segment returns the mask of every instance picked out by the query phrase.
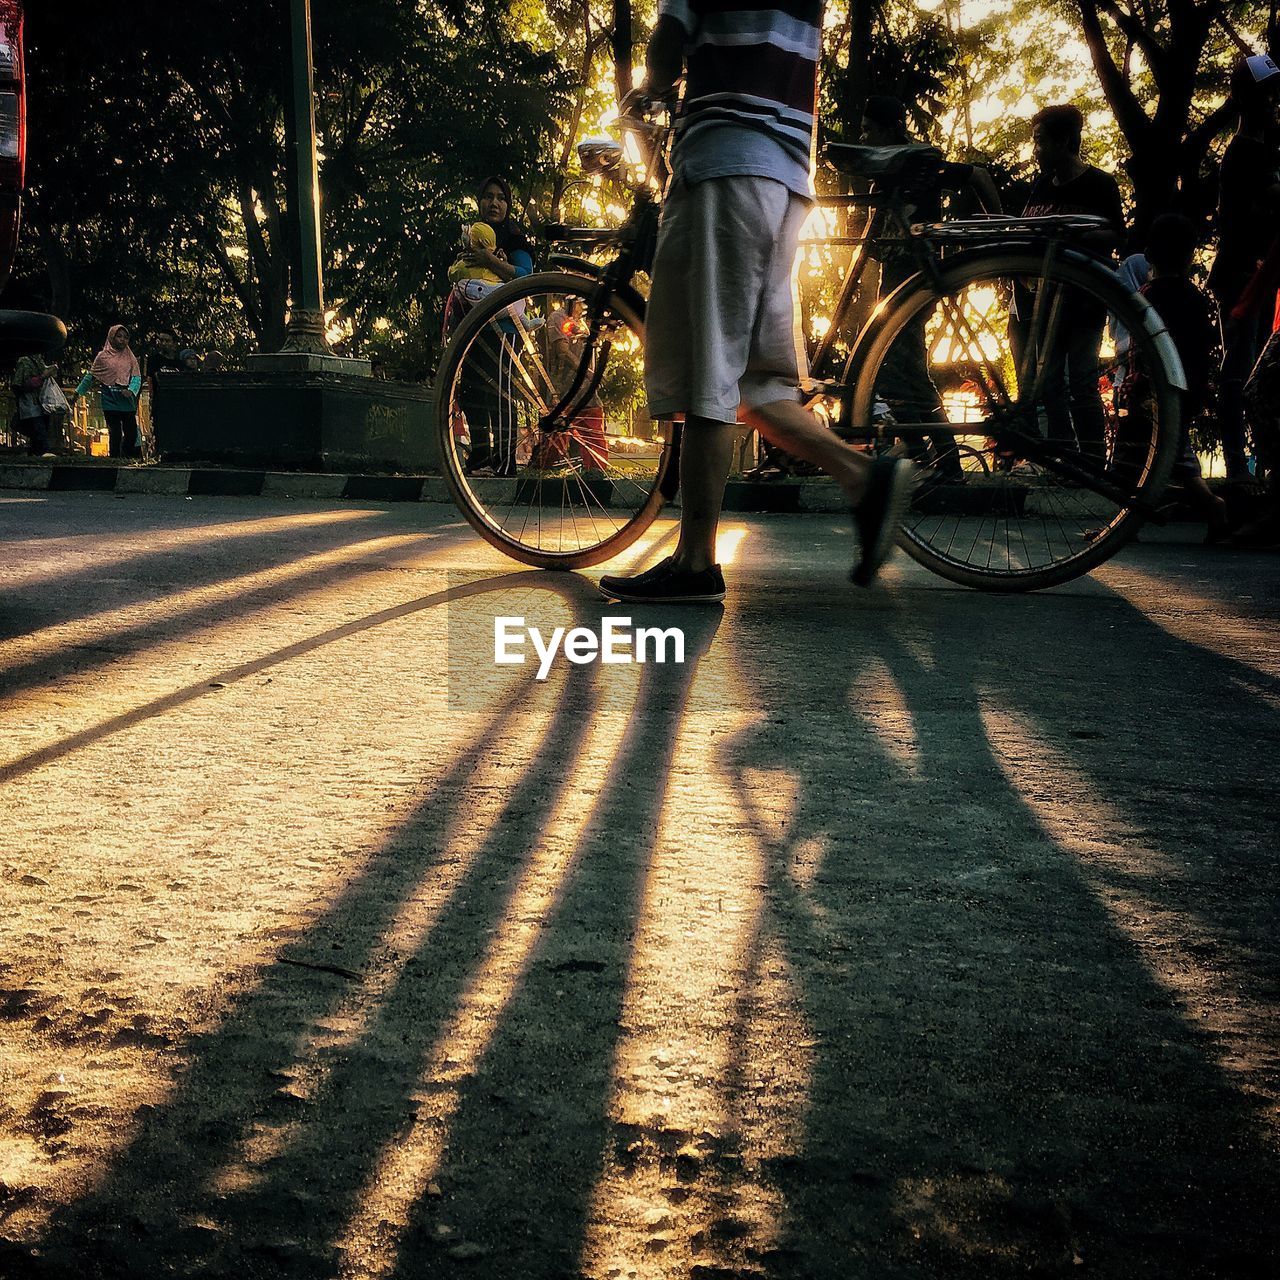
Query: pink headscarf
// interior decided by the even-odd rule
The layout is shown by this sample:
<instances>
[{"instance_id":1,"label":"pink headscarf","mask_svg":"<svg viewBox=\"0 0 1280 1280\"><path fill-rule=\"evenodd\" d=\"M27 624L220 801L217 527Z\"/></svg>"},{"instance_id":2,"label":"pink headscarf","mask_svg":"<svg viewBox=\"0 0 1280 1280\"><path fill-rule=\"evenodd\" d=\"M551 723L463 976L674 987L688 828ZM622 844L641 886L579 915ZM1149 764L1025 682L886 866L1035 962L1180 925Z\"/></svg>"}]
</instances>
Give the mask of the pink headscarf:
<instances>
[{"instance_id":1,"label":"pink headscarf","mask_svg":"<svg viewBox=\"0 0 1280 1280\"><path fill-rule=\"evenodd\" d=\"M115 325L109 329L104 347L93 360L90 373L98 384L105 387L126 387L131 378L140 376L139 364L129 345L117 350L111 344L112 337L126 327L122 325Z\"/></svg>"}]
</instances>

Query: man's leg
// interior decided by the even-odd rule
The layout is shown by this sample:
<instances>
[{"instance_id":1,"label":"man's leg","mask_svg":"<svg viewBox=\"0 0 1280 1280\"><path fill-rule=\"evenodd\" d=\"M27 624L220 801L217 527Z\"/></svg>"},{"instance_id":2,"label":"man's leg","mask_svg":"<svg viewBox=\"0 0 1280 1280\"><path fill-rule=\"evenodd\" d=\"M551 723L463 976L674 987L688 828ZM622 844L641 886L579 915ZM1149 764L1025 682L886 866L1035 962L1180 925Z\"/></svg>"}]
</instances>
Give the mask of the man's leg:
<instances>
[{"instance_id":1,"label":"man's leg","mask_svg":"<svg viewBox=\"0 0 1280 1280\"><path fill-rule=\"evenodd\" d=\"M1081 453L1100 460L1105 457L1105 414L1099 387L1100 366L1099 355L1102 337L1102 326L1081 326L1069 341L1067 349L1067 374L1072 425Z\"/></svg>"},{"instance_id":2,"label":"man's leg","mask_svg":"<svg viewBox=\"0 0 1280 1280\"><path fill-rule=\"evenodd\" d=\"M789 197L783 185L725 177L689 186L678 179L667 194L652 273L653 282L647 317L646 389L652 413L684 413L680 463L681 531L671 568L697 574L715 565L715 538L732 451L740 379L749 359L752 319L763 284L765 270Z\"/></svg>"},{"instance_id":3,"label":"man's leg","mask_svg":"<svg viewBox=\"0 0 1280 1280\"><path fill-rule=\"evenodd\" d=\"M794 400L779 400L745 411L744 419L771 443L819 467L840 485L852 506L858 506L866 492L871 460L839 438L813 415Z\"/></svg>"},{"instance_id":4,"label":"man's leg","mask_svg":"<svg viewBox=\"0 0 1280 1280\"><path fill-rule=\"evenodd\" d=\"M694 418L687 421L681 442L680 489L682 506L680 539L673 560L675 567L696 572L716 564L715 547L716 534L732 452L735 425ZM837 481L848 497L851 506L857 506L865 495L870 459L842 441L795 401L783 400L745 411L745 420L773 444L817 466Z\"/></svg>"},{"instance_id":5,"label":"man's leg","mask_svg":"<svg viewBox=\"0 0 1280 1280\"><path fill-rule=\"evenodd\" d=\"M1045 350L1038 354L1039 363L1040 391L1038 410L1043 410L1045 431L1048 440L1074 451L1077 443L1074 434L1070 407L1068 381L1068 345L1065 337L1059 337Z\"/></svg>"},{"instance_id":6,"label":"man's leg","mask_svg":"<svg viewBox=\"0 0 1280 1280\"><path fill-rule=\"evenodd\" d=\"M851 506L855 531L861 545L861 557L849 574L852 582L868 587L892 550L901 519L909 503L916 473L915 465L901 458L869 458L836 436L796 402L789 399L762 403L745 412L745 419L771 441L799 457L816 464L841 486Z\"/></svg>"},{"instance_id":7,"label":"man's leg","mask_svg":"<svg viewBox=\"0 0 1280 1280\"><path fill-rule=\"evenodd\" d=\"M698 572L707 569L716 563L716 535L732 453L736 424L715 422L704 418L691 417L686 421L681 440L680 473L681 516L679 541L673 557L673 566L681 571Z\"/></svg>"}]
</instances>

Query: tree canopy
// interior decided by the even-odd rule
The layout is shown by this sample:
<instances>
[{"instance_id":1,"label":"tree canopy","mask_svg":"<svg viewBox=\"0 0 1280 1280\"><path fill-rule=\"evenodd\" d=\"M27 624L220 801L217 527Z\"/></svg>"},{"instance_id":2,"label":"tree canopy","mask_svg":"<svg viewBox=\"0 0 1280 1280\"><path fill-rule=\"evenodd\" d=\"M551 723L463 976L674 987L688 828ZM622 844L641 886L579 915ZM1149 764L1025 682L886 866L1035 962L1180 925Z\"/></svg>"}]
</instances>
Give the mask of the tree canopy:
<instances>
[{"instance_id":1,"label":"tree canopy","mask_svg":"<svg viewBox=\"0 0 1280 1280\"><path fill-rule=\"evenodd\" d=\"M80 353L95 346L110 323L124 319L145 334L163 325L194 345L270 350L281 344L288 308L288 250L282 119L286 53L286 0L228 0L216 6L180 6L149 0L110 10L83 0L31 7L29 25L30 194L18 271L8 301L49 308L68 320ZM476 184L491 172L511 178L526 216L550 215L573 186L573 141L598 129L638 60L657 5L650 0L313 0L326 281L333 330L352 350L376 352L406 376L428 375L438 330L443 271ZM1262 48L1264 14L1251 0L922 0L829 0L822 104L824 121L834 132L854 133L868 93L893 93L910 103L916 131L959 155L984 159L1011 182L1028 166L1029 116L1051 100L1073 99L1087 112L1090 156L1118 171L1130 194L1139 230L1161 209L1178 206L1204 220L1213 203L1212 156L1231 120L1223 99L1230 66L1244 47Z\"/></svg>"},{"instance_id":2,"label":"tree canopy","mask_svg":"<svg viewBox=\"0 0 1280 1280\"><path fill-rule=\"evenodd\" d=\"M190 8L139 0L127 14L74 0L52 13L35 9L29 31L30 173L25 249L18 269L30 291L85 332L85 347L114 320L176 328L185 339L279 347L288 301L282 101L285 87L285 6L246 0ZM573 80L555 52L520 37L497 0L462 0L446 5L390 0L316 0L314 10L326 273L335 326L361 346L375 339L378 322L428 316L467 197L488 173L511 174L516 184L544 185L560 116L567 108Z\"/></svg>"}]
</instances>

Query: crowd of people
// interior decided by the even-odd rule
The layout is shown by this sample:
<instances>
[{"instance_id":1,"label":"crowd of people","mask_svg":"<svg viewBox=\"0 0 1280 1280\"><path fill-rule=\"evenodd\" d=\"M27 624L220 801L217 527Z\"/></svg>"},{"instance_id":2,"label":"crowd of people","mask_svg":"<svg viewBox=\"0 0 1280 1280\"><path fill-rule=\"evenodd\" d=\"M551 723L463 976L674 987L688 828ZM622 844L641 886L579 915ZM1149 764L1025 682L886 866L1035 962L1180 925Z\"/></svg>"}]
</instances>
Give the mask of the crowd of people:
<instances>
[{"instance_id":1,"label":"crowd of people","mask_svg":"<svg viewBox=\"0 0 1280 1280\"><path fill-rule=\"evenodd\" d=\"M228 365L225 356L214 348L203 354L192 348L181 348L175 335L166 329L155 332L141 362L133 350L130 328L119 323L109 329L103 344L69 398L61 387L59 366L53 362L55 353L22 356L17 362L10 381L16 407L11 425L15 434L25 438L31 453L48 458L70 451L70 425L78 400L96 391L108 432L108 450L110 458L139 458L143 451L143 434L137 418L144 385L154 401L159 376L222 371Z\"/></svg>"}]
</instances>

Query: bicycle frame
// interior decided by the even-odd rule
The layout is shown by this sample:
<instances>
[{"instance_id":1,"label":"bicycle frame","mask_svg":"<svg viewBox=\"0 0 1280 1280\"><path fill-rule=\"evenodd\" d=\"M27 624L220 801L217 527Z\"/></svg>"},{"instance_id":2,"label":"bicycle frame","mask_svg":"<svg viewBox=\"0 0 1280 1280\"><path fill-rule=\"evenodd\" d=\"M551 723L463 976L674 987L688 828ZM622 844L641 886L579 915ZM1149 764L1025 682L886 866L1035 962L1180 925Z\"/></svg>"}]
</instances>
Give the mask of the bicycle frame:
<instances>
[{"instance_id":1,"label":"bicycle frame","mask_svg":"<svg viewBox=\"0 0 1280 1280\"><path fill-rule=\"evenodd\" d=\"M855 390L870 351L892 312L923 287L945 298L943 270L1005 249L1033 250L1041 255L1045 276L1064 258L1116 279L1106 261L1078 244L1079 230L1056 235L1045 232L1056 228L1052 219L974 219L922 226L912 223L908 201L893 190L821 197L819 207L868 209L870 215L862 236L814 238L808 244L847 244L855 247L827 331L812 354L811 367L821 368L856 301L866 255L873 249L900 245L910 254L916 269L889 297L882 298L853 341L841 378L813 383L806 403L836 399L847 422L853 421ZM652 263L660 206L649 190L638 190L628 222L616 234L577 232L579 243L619 245L619 253L603 267L578 254L557 253L551 259L599 281L588 302L589 336L574 383L543 421L549 430L594 393L602 373L597 354L607 355L607 343L601 347L603 302L613 292L643 306L633 278ZM1135 502L1135 498L1101 473L1011 422L1011 397L998 368L983 361L989 429L999 446L1047 467L1113 501ZM1043 306L1044 290L1037 292L1026 349L1028 357L1055 341L1058 304ZM1174 386L1185 387L1181 366L1169 337L1160 326L1150 329ZM948 300L947 318L963 342L976 350L978 337L963 310ZM1044 365L1037 366L1027 399L1034 401L1043 381ZM1156 516L1150 504L1136 503L1146 516ZM1019 368L1019 386L1026 386L1027 365ZM589 386L587 370L596 369ZM863 427L871 433L870 417Z\"/></svg>"},{"instance_id":2,"label":"bicycle frame","mask_svg":"<svg viewBox=\"0 0 1280 1280\"><path fill-rule=\"evenodd\" d=\"M828 330L813 353L812 365L820 368L856 299L869 248L905 244L918 269L880 302L856 336L840 379L815 383L806 402L811 405L822 399L836 399L847 422L854 419L854 393L872 346L891 315L923 287L947 299L947 318L967 347L976 347L976 335L964 311L948 299L943 288L943 266L956 267L1008 249L1033 250L1042 255L1042 274L1048 276L1058 261L1067 260L1117 279L1107 260L1079 246L1070 235L1048 236L1037 234L1045 219L982 219L917 227L910 222L907 202L894 193L860 193L823 197L819 207L871 209L865 234L852 237L820 237L806 244L850 244L856 248L840 290ZM1000 448L1007 449L1113 501L1131 504L1149 518L1159 520L1158 508L1119 487L1104 474L1104 468L1090 468L1087 458L1070 456L1043 439L1018 428L1011 420L1009 392L997 367L982 361L979 366L992 383L985 388L989 415L986 426ZM1037 292L1026 345L1027 357L1052 344L1057 334L1058 296L1044 314L1044 289ZM1147 325L1174 386L1185 390L1185 376L1172 341L1161 323ZM1038 365L1026 400L1036 402L1043 383L1044 364ZM948 242L962 244L967 240L970 246L943 258L942 253ZM1028 369L1025 360L1018 371L1019 385L1025 387ZM873 432L870 418L865 425L869 439ZM1155 314L1147 307L1142 314L1149 319Z\"/></svg>"}]
</instances>

